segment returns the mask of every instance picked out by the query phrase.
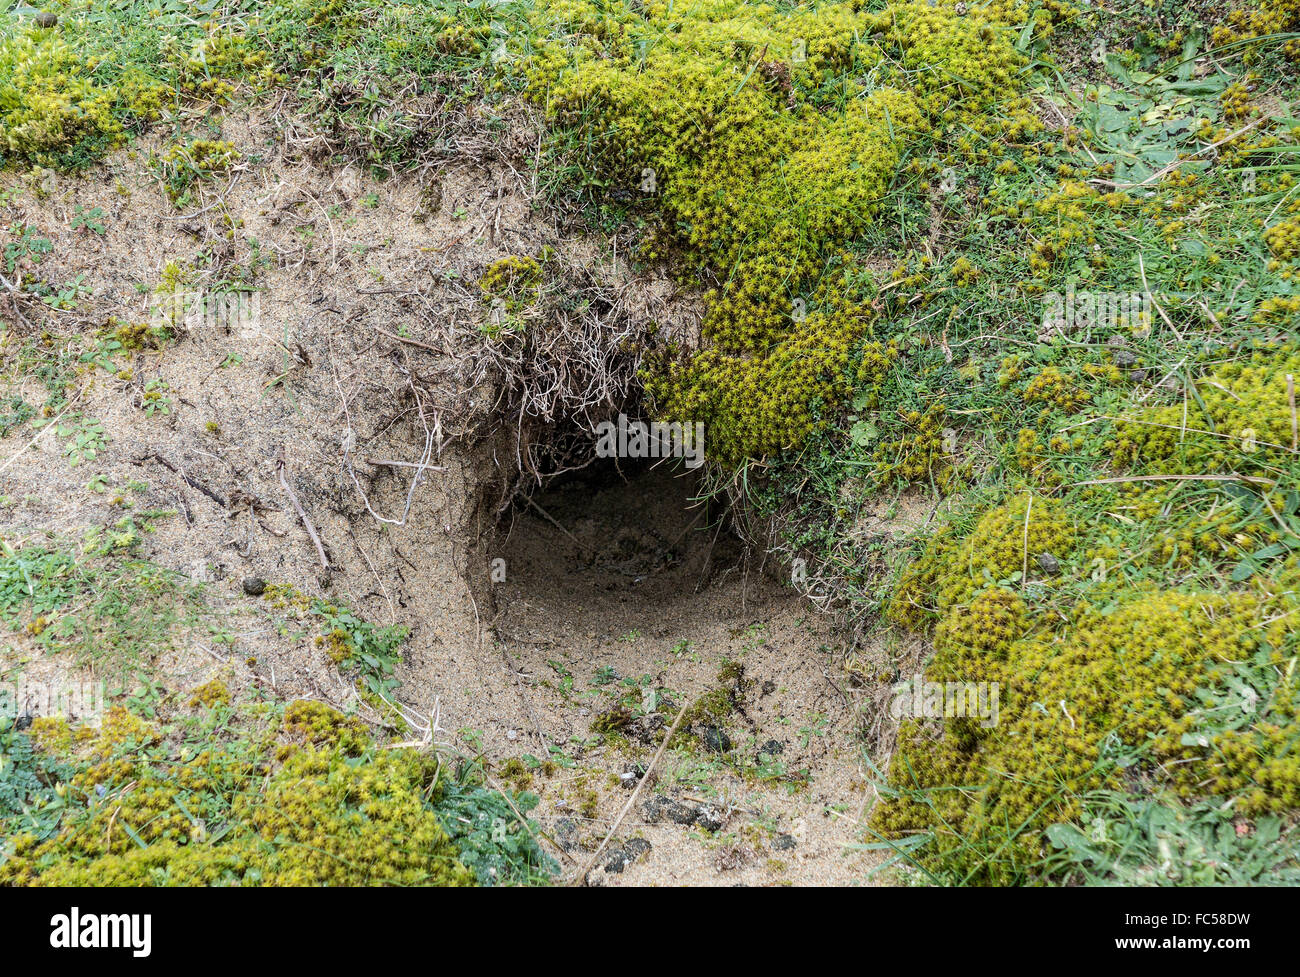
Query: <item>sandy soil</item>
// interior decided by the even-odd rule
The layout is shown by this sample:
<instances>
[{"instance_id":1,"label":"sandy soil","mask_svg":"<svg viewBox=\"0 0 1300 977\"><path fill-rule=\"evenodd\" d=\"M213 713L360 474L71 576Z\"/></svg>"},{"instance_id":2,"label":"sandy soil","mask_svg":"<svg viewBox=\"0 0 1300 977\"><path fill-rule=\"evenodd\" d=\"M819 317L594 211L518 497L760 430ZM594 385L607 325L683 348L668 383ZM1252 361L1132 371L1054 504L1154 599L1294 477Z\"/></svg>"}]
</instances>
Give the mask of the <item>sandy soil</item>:
<instances>
[{"instance_id":1,"label":"sandy soil","mask_svg":"<svg viewBox=\"0 0 1300 977\"><path fill-rule=\"evenodd\" d=\"M304 629L277 625L274 612L242 589L249 577L334 597L375 623L410 627L398 696L414 713L435 719L435 741L451 750L483 753L497 770L522 755L554 762L524 778L543 800L536 814L567 876L572 876L610 832L656 749L655 733L682 706L719 685L724 664L743 666L731 711L714 724L696 724L689 749L668 751L590 873L591 884L871 884L877 857L854 849L871 791L864 767L857 694L845 683L844 650L826 618L768 574L731 534L725 514L692 501L698 485L684 471L589 469L497 515L503 490L518 474L492 413L499 391L463 381L456 328L484 315L475 282L490 260L552 246L619 277L633 307L662 310L678 289L655 275L632 275L597 242L558 235L539 215L530 185L507 162L459 163L377 183L355 167L326 167L281 124L256 112L222 124L245 161L183 213L170 204L148 166L149 141L79 178L16 179L0 220L34 227L54 245L39 271L48 282L82 281L92 291L71 311L47 311L48 323L12 329L5 353L11 365L25 341L52 352L65 336L101 329L106 320L144 321L169 261L184 268L194 287L213 287L257 245L269 264L260 274L260 321L252 333L194 320L165 348L118 358L119 374L87 369L66 415L100 419L111 439L98 457L72 468L58 433L21 426L0 442L0 535L15 542L50 533L70 536L123 517L122 496L138 510L175 510L144 538L141 556L190 575L235 639L215 646L197 629L154 663L169 687L185 689L219 675L237 689L318 698L375 719ZM68 669L39 656L22 635L9 635L0 671ZM631 701L634 723L616 736L592 728L616 704ZM7 387L39 409L46 394L34 375L13 372ZM70 227L78 208L102 208L105 234ZM284 485L289 485L325 547L326 568ZM163 389L168 410L145 411L148 390Z\"/></svg>"}]
</instances>

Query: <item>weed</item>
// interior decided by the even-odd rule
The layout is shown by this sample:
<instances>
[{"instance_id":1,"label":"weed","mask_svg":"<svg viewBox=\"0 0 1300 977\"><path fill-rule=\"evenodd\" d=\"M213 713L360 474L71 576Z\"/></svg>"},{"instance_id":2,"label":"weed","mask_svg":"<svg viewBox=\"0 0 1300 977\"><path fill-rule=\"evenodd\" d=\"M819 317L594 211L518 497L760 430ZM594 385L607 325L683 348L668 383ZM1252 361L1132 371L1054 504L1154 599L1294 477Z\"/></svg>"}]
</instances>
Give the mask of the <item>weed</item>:
<instances>
[{"instance_id":1,"label":"weed","mask_svg":"<svg viewBox=\"0 0 1300 977\"><path fill-rule=\"evenodd\" d=\"M56 436L66 439L63 454L68 459L71 466L75 467L86 461L94 460L108 445L108 436L101 421L76 413L70 413L59 419L38 418L31 423L38 429L52 423Z\"/></svg>"},{"instance_id":2,"label":"weed","mask_svg":"<svg viewBox=\"0 0 1300 977\"><path fill-rule=\"evenodd\" d=\"M83 228L101 236L106 235L106 227L103 221L105 214L102 208L98 206L88 209L78 205L70 223L71 229L75 231Z\"/></svg>"},{"instance_id":3,"label":"weed","mask_svg":"<svg viewBox=\"0 0 1300 977\"><path fill-rule=\"evenodd\" d=\"M8 237L4 247L4 256L6 271L12 273L18 269L21 263L39 264L42 257L52 251L52 243L47 239L39 236L28 224L6 226L5 232Z\"/></svg>"}]
</instances>

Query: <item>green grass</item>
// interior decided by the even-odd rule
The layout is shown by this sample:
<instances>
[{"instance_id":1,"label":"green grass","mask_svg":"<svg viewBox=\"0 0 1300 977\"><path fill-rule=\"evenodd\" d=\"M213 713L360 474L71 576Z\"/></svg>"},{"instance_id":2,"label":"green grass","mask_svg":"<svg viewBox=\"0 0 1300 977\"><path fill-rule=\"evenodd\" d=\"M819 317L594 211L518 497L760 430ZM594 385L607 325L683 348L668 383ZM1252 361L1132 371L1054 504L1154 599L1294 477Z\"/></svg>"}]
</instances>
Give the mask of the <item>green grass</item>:
<instances>
[{"instance_id":1,"label":"green grass","mask_svg":"<svg viewBox=\"0 0 1300 977\"><path fill-rule=\"evenodd\" d=\"M10 701L12 694L4 690L0 695L0 826L6 836L27 831L44 840L57 831L62 805L57 786L71 777L71 769L43 751L38 750L27 736L16 728L17 703Z\"/></svg>"},{"instance_id":2,"label":"green grass","mask_svg":"<svg viewBox=\"0 0 1300 977\"><path fill-rule=\"evenodd\" d=\"M389 748L362 723L314 703L287 703L266 697L255 687L233 699L219 679L194 689L155 668L157 658L198 632L209 642L226 641L234 617L217 613L201 585L135 556L141 529L155 514L140 514L111 526L94 528L77 544L54 538L0 544L0 626L27 633L45 654L62 656L103 680L107 715L83 717L74 728L48 716L20 729L20 706L3 685L0 693L0 883L35 884L47 878L89 884L377 884L394 883L533 885L547 883L557 867L538 845L536 825L525 818L538 799L527 792L506 795L488 786L480 760ZM341 668L367 697L391 692L405 629L376 627L342 607L304 600ZM388 852L346 840L352 833L372 839L390 835ZM116 805L118 832L104 831L103 817ZM342 857L314 852L326 835ZM285 793L279 802L266 799L280 775ZM5 682L23 674L21 663L0 675ZM263 825L289 817L275 833ZM354 801L362 792L374 800L363 806Z\"/></svg>"},{"instance_id":3,"label":"green grass","mask_svg":"<svg viewBox=\"0 0 1300 977\"><path fill-rule=\"evenodd\" d=\"M213 106L261 96L284 87L301 96L300 111L328 137L341 157L359 158L381 168L409 165L440 152L448 110L482 98L486 80L526 6L518 3L454 3L449 0L394 5L370 0L299 0L267 5L246 0L224 3L196 18L193 5L179 0L115 0L109 3L63 0L52 5L60 20L56 28L44 31L22 12L0 14L0 134L0 163L45 165L71 170L93 163L120 141L152 125L173 126L202 118ZM70 74L84 106L94 106L96 124L86 125L74 115L21 106L43 92L42 69L52 74L61 69ZM58 41L61 63L44 47L34 70L22 69L22 55L8 68L3 50L26 39L45 45Z\"/></svg>"},{"instance_id":4,"label":"green grass","mask_svg":"<svg viewBox=\"0 0 1300 977\"><path fill-rule=\"evenodd\" d=\"M41 720L27 733L18 730L0 700L0 744L5 747L0 779L0 881L19 885L74 881L94 885L424 884L536 885L548 882L556 867L536 842L536 825L522 819L537 801L531 794L507 795L483 787L482 771L472 763L445 762L410 751L388 751L340 715L313 703L282 703L254 698L205 706L174 704L165 719L143 724L122 713L109 713L101 730L79 738L56 721ZM383 838L384 854L361 842Z\"/></svg>"},{"instance_id":5,"label":"green grass","mask_svg":"<svg viewBox=\"0 0 1300 977\"><path fill-rule=\"evenodd\" d=\"M877 337L897 342L904 353L872 396L879 406L859 419L852 410L836 429L782 460L750 493L759 510L785 521L787 551L808 555L868 623L891 604L890 576L913 558L897 541L862 541L852 528L862 515L880 510L882 493L907 490L946 500L949 512L916 538L918 547L942 527L959 538L970 533L980 515L1010 497L1030 490L1063 501L1083 537L1059 578L1008 582L1022 593L1040 627L1060 628L1080 601L1115 606L1143 591L1278 592L1294 603L1296 552L1300 551L1300 464L1294 452L1276 451L1266 460L1246 450L1228 459L1228 478L1163 482L1079 486L1095 478L1136 479L1162 470L1115 464L1116 421L1151 403L1186 407L1187 428L1215 431L1201 393L1225 365L1280 357L1297 334L1295 312L1261 319L1261 305L1298 296L1294 266L1274 261L1260 231L1277 223L1297 194L1290 165L1300 128L1285 115L1267 127L1278 142L1180 166L1198 179L1190 188L1151 176L1211 140L1196 135L1200 119L1233 132L1251 120L1224 117L1222 96L1247 70L1229 57L1224 71L1190 81L1182 59L1143 46L1115 52L1091 85L1045 73L1039 85L1079 129L1069 147L1053 133L1042 134L1001 168L964 163L952 144L914 145L916 156L959 168L961 192L939 202L943 234L934 248L924 180L898 180L881 211L892 215L859 243L863 258L885 251L907 268L899 276L864 276L862 302L885 303L890 313ZM1063 843L1037 864L1011 856L1011 840L1043 829L1040 822L1008 823L949 848L940 862L925 861L926 835L914 836L894 854L923 863L935 881L962 882L1005 870L1016 881L1069 878L1087 882L1283 881L1295 875L1295 840L1272 814L1251 822L1228 795L1185 802L1165 791L1158 767L1133 794L1100 790L1076 798L1074 784L1044 785L1054 804L1079 803L1085 812L1078 828L1054 827L1047 836ZM1256 715L1239 709L1241 688L1262 704L1290 700L1292 648L1274 650L1285 665L1255 664L1251 675L1202 690L1194 713L1206 743L1227 729L1281 723L1284 737L1297 735L1287 711ZM1102 326L1050 340L1039 335L1046 292L1150 293L1154 298L1149 335ZM1061 207L1037 208L1068 180L1148 184L1152 206L1135 213L1093 212L1074 220ZM892 462L919 431L908 414L941 402L954 451L933 453L934 465L919 478L896 479ZM1052 366L1080 387L1084 402L1065 408L1028 399L1030 379ZM1094 236L1035 262L1036 246L1072 223ZM1252 84L1285 104L1300 93L1284 72ZM1213 517L1227 546L1211 553L1190 545ZM1041 442L1027 466L1017 452L1017 436L1029 428ZM897 757L889 783L907 791L907 757ZM1160 487L1164 494L1150 512L1131 490ZM937 466L949 466L961 476L947 491L934 478ZM978 280L964 285L953 273L963 260L978 268ZM1231 477L1235 471L1273 482L1269 492ZM931 789L982 791L982 783ZM1189 443L1180 463L1199 465ZM1141 382L1128 377L1130 367L1148 371ZM1125 368L1107 377L1122 351ZM1241 430L1214 435L1241 442ZM1085 847L1090 830L1105 840ZM938 820L936 833L958 830ZM1198 763L1217 764L1212 750ZM1169 375L1174 389L1155 387Z\"/></svg>"},{"instance_id":6,"label":"green grass","mask_svg":"<svg viewBox=\"0 0 1300 977\"><path fill-rule=\"evenodd\" d=\"M1062 824L1049 827L1045 835L1051 847L1044 859L1044 871L1051 877L1074 884L1138 886L1293 885L1300 880L1300 866L1296 865L1294 827L1275 815L1249 822L1234 816L1230 807L1218 800L1204 800L1185 805L1174 798L1106 791L1087 795L1081 825Z\"/></svg>"},{"instance_id":7,"label":"green grass","mask_svg":"<svg viewBox=\"0 0 1300 977\"><path fill-rule=\"evenodd\" d=\"M110 526L94 528L74 547L61 540L0 545L0 621L12 630L26 632L48 653L67 653L78 665L92 667L115 680L128 678L138 666L149 666L164 652L174 650L190 631L216 622L207 611L200 590L183 575L134 556L143 532L148 532L154 520L169 514L141 512Z\"/></svg>"},{"instance_id":8,"label":"green grass","mask_svg":"<svg viewBox=\"0 0 1300 977\"><path fill-rule=\"evenodd\" d=\"M1300 210L1300 89L1287 59L1295 25L1249 43L1215 32L1220 13L1165 0L1152 5L1119 0L1102 9L1020 8L1004 26L1026 63L1016 76L1042 126L1024 126L1023 103L994 99L903 138L871 218L819 251L806 282L836 282L823 301L804 288L809 315L850 314L863 327L841 376L820 376L805 404L811 433L800 442L712 473L778 526L781 551L808 560L811 580L869 634L906 626L937 642L931 670L973 667L971 648L935 635L971 608L902 607L900 580L938 538L964 539L1010 499L1060 504L1076 539L1051 572L1029 551L1017 568L966 567L975 597L1006 591L1022 603L1029 638L1066 645L1079 628L1079 606L1112 615L1151 595L1206 594L1257 597L1284 618L1295 610L1300 548L1300 464L1274 378L1246 384L1240 369L1281 370L1299 337L1298 260L1276 241ZM636 5L382 4L368 0L224 5L216 26L195 22L182 2L59 5L62 50L41 56L65 67L92 123L56 116L55 138L34 139L26 106L40 90L11 57L0 56L0 124L9 134L2 163L79 168L149 125L165 130L175 154L155 161L179 205L191 205L224 170L194 148L220 107L288 88L335 160L363 160L382 173L435 160L473 115L477 136L502 134L523 88L536 107L569 97L546 139L539 178L548 205L599 231L631 237L633 262L661 262L688 286L730 285L752 241L737 231L727 262L690 252L686 217L726 225L726 209L665 209L662 198L629 192L648 152L673 163L669 171L717 176L699 161L753 150L730 126L682 125L672 148L630 131L647 121L618 99L657 69L653 48L688 43ZM918 786L925 751L902 750L881 777L884 796L913 802L924 824L906 840L869 838L933 882L1252 883L1294 880L1296 839L1285 827L1296 778L1295 632L1218 665L1213 680L1174 707L1185 753L1176 764L1116 726L1082 752L1089 775L973 767L973 779ZM16 628L53 614L39 641L142 661L186 618L183 586L138 564L49 545L8 552L0 563L0 619ZM784 98L755 102L775 120L839 118L883 84L966 93L971 83L938 47L911 61L905 38L855 39L825 71L795 72L785 93L776 54L742 37L700 55L695 66L715 88L717 119L748 105L761 84ZM373 695L388 691L401 638L320 604L326 636L342 631L341 660ZM79 366L112 364L112 350L30 343L10 352L11 365L45 384L44 421L64 407ZM1138 295L1150 321L1082 324L1062 336L1043 329L1052 294ZM1039 803L972 832L944 817L944 800L958 789L977 797L1018 779L1037 782ZM77 303L78 285L38 280L48 243L40 229L17 223L6 230L6 272L52 306ZM904 503L936 516L910 536L870 531L881 510ZM93 420L70 413L59 423L73 462L99 450ZM835 5L778 4L761 29L782 39L798 15L835 16ZM781 280L755 301L755 315L785 305L797 284ZM8 55L35 37L12 13L0 31ZM1173 767L1187 764L1220 787L1180 792ZM935 728L951 757L981 748L954 728ZM31 422L37 408L13 401L0 417L6 432ZM861 682L889 684L899 663L887 654ZM472 815L487 868L509 873ZM773 228L807 227L810 210L795 205ZM605 692L632 713L641 695L611 683ZM1265 786L1240 787L1229 773L1269 771ZM1163 456L1146 437L1160 424L1174 438ZM795 146L768 166L783 175L805 147ZM1245 762L1224 746L1244 739L1255 752ZM799 201L795 177L771 191ZM563 87L583 70L590 89ZM780 780L779 769L744 772Z\"/></svg>"}]
</instances>

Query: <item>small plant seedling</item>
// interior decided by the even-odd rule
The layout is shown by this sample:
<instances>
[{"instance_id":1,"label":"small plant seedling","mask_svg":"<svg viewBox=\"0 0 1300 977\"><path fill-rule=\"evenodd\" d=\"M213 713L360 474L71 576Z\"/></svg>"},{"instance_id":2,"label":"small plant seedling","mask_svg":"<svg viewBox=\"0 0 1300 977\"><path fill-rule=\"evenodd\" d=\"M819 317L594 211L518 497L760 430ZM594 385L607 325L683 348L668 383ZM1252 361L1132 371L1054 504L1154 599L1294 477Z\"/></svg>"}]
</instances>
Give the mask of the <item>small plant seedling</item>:
<instances>
[{"instance_id":1,"label":"small plant seedling","mask_svg":"<svg viewBox=\"0 0 1300 977\"><path fill-rule=\"evenodd\" d=\"M142 398L142 406L147 416L161 415L165 416L172 414L172 400L166 395L169 389L168 384L163 379L153 379L146 384Z\"/></svg>"},{"instance_id":2,"label":"small plant seedling","mask_svg":"<svg viewBox=\"0 0 1300 977\"><path fill-rule=\"evenodd\" d=\"M102 208L97 206L89 209L78 206L71 221L71 230L88 230L102 236L106 234L106 226L102 221L106 215Z\"/></svg>"}]
</instances>

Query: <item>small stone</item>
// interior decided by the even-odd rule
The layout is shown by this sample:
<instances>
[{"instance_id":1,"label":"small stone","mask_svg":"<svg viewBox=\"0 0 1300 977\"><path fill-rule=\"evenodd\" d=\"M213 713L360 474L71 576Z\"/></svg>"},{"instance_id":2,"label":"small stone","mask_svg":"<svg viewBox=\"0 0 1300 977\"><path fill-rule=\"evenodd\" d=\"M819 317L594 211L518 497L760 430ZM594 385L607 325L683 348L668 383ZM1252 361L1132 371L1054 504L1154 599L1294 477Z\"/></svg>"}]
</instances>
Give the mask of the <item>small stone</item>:
<instances>
[{"instance_id":1,"label":"small stone","mask_svg":"<svg viewBox=\"0 0 1300 977\"><path fill-rule=\"evenodd\" d=\"M266 581L258 577L246 577L242 582L242 588L245 594L252 596L260 596L264 594L266 587Z\"/></svg>"},{"instance_id":2,"label":"small stone","mask_svg":"<svg viewBox=\"0 0 1300 977\"><path fill-rule=\"evenodd\" d=\"M1038 555L1037 560L1038 565L1046 574L1057 574L1060 569L1060 565L1059 561L1053 554L1044 552Z\"/></svg>"},{"instance_id":3,"label":"small stone","mask_svg":"<svg viewBox=\"0 0 1300 977\"><path fill-rule=\"evenodd\" d=\"M784 745L779 741L772 739L762 745L758 753L773 756L784 753Z\"/></svg>"},{"instance_id":4,"label":"small stone","mask_svg":"<svg viewBox=\"0 0 1300 977\"><path fill-rule=\"evenodd\" d=\"M716 726L705 726L700 738L706 748L717 753L728 753L732 748L732 743L724 730Z\"/></svg>"},{"instance_id":5,"label":"small stone","mask_svg":"<svg viewBox=\"0 0 1300 977\"><path fill-rule=\"evenodd\" d=\"M1138 368L1130 371L1129 375L1129 379L1136 383L1144 382L1149 378L1150 371L1145 368Z\"/></svg>"},{"instance_id":6,"label":"small stone","mask_svg":"<svg viewBox=\"0 0 1300 977\"><path fill-rule=\"evenodd\" d=\"M688 826L696 823L698 816L698 811L688 805L675 801L670 801L666 807L666 812L670 820L681 825Z\"/></svg>"},{"instance_id":7,"label":"small stone","mask_svg":"<svg viewBox=\"0 0 1300 977\"><path fill-rule=\"evenodd\" d=\"M1114 353L1112 359L1113 363L1118 367L1122 369L1126 369L1133 366L1137 360L1136 356L1132 352L1125 350L1121 350Z\"/></svg>"},{"instance_id":8,"label":"small stone","mask_svg":"<svg viewBox=\"0 0 1300 977\"><path fill-rule=\"evenodd\" d=\"M630 839L621 849L617 849L611 852L605 863L605 873L620 874L630 864L642 855L651 850L651 844L643 839Z\"/></svg>"},{"instance_id":9,"label":"small stone","mask_svg":"<svg viewBox=\"0 0 1300 977\"><path fill-rule=\"evenodd\" d=\"M653 796L642 803L641 808L644 819L649 823L657 823L667 818L667 806L669 800L661 796Z\"/></svg>"},{"instance_id":10,"label":"small stone","mask_svg":"<svg viewBox=\"0 0 1300 977\"><path fill-rule=\"evenodd\" d=\"M695 809L671 798L656 796L642 803L642 813L648 823L657 823L661 821L671 821L675 823L688 826L694 823L698 815Z\"/></svg>"},{"instance_id":11,"label":"small stone","mask_svg":"<svg viewBox=\"0 0 1300 977\"><path fill-rule=\"evenodd\" d=\"M710 805L701 805L695 812L695 823L700 827L711 832L718 832L724 827L726 819L724 812Z\"/></svg>"},{"instance_id":12,"label":"small stone","mask_svg":"<svg viewBox=\"0 0 1300 977\"><path fill-rule=\"evenodd\" d=\"M796 845L796 841L792 835L788 834L779 834L772 842L773 849L778 850L792 850Z\"/></svg>"},{"instance_id":13,"label":"small stone","mask_svg":"<svg viewBox=\"0 0 1300 977\"><path fill-rule=\"evenodd\" d=\"M626 866L628 860L624 849L615 849L608 854L604 867L605 873L621 874Z\"/></svg>"},{"instance_id":14,"label":"small stone","mask_svg":"<svg viewBox=\"0 0 1300 977\"><path fill-rule=\"evenodd\" d=\"M554 835L559 846L566 851L572 850L575 846L578 838L578 831L576 822L570 818L560 818L555 823Z\"/></svg>"},{"instance_id":15,"label":"small stone","mask_svg":"<svg viewBox=\"0 0 1300 977\"><path fill-rule=\"evenodd\" d=\"M33 717L29 712L15 718L14 725L15 730L20 731L28 729L33 723Z\"/></svg>"},{"instance_id":16,"label":"small stone","mask_svg":"<svg viewBox=\"0 0 1300 977\"><path fill-rule=\"evenodd\" d=\"M518 738L518 733L513 729L509 729L506 733L507 740L514 741Z\"/></svg>"},{"instance_id":17,"label":"small stone","mask_svg":"<svg viewBox=\"0 0 1300 977\"><path fill-rule=\"evenodd\" d=\"M36 26L45 29L49 29L55 27L58 22L58 18L56 14L49 12L42 11L35 14L33 19Z\"/></svg>"}]
</instances>

